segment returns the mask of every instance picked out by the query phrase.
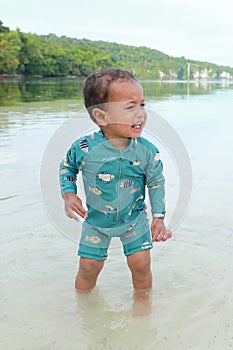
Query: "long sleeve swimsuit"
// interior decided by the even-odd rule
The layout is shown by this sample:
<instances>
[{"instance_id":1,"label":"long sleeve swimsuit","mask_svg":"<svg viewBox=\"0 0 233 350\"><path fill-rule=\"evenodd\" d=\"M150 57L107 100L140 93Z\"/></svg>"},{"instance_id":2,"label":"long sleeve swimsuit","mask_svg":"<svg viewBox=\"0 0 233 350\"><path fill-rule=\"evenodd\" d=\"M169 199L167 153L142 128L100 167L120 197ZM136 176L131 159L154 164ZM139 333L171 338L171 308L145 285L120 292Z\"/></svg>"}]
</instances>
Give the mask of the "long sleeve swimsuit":
<instances>
[{"instance_id":1,"label":"long sleeve swimsuit","mask_svg":"<svg viewBox=\"0 0 233 350\"><path fill-rule=\"evenodd\" d=\"M153 217L165 215L165 198L163 168L159 155L158 149L150 142L142 137L135 138L130 139L130 143L127 148L123 149L115 148L105 137L101 130L92 134L80 138L73 143L60 165L60 185L62 194L69 192L77 193L77 175L81 170L84 184L88 214L86 221L91 225L104 228L118 227L124 224L132 222L140 213L145 210L145 187L148 187L151 208Z\"/></svg>"}]
</instances>

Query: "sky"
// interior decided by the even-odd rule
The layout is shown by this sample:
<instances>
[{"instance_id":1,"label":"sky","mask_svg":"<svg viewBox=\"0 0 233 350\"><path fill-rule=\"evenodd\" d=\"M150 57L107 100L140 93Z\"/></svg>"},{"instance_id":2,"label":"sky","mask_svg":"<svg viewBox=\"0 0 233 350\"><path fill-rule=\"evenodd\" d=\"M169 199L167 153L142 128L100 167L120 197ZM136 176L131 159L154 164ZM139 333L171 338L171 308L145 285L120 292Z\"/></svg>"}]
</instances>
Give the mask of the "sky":
<instances>
[{"instance_id":1,"label":"sky","mask_svg":"<svg viewBox=\"0 0 233 350\"><path fill-rule=\"evenodd\" d=\"M210 62L233 67L233 4L232 0L213 1L209 0L93 0L41 0L37 1L31 0L0 0L0 20L12 30L19 28L23 32L29 32L39 34L46 34L53 33L59 36L66 36L81 39L100 40L136 46L144 46L161 51L171 56Z\"/></svg>"}]
</instances>

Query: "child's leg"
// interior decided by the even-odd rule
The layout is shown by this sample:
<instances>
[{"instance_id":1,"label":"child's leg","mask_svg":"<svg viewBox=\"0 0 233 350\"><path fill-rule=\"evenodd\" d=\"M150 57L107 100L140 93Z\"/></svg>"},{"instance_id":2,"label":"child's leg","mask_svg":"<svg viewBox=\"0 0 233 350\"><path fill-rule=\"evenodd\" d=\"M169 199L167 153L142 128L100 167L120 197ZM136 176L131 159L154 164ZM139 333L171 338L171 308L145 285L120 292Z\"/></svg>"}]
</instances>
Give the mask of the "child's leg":
<instances>
[{"instance_id":1,"label":"child's leg","mask_svg":"<svg viewBox=\"0 0 233 350\"><path fill-rule=\"evenodd\" d=\"M150 267L150 261L151 263L150 254L150 250L144 250L132 254L128 256L127 257L127 262L132 274L133 285L136 292L137 291L150 290L152 287L152 275Z\"/></svg>"},{"instance_id":2,"label":"child's leg","mask_svg":"<svg viewBox=\"0 0 233 350\"><path fill-rule=\"evenodd\" d=\"M85 221L83 223L81 239L79 244L78 255L80 256L79 267L75 282L75 287L78 292L89 292L95 287L97 278L104 265L104 262L107 258L107 253L110 242L111 239L104 232L102 233L100 229L91 225Z\"/></svg>"},{"instance_id":3,"label":"child's leg","mask_svg":"<svg viewBox=\"0 0 233 350\"><path fill-rule=\"evenodd\" d=\"M97 278L104 265L104 260L97 260L81 257L80 256L79 269L76 278L75 283L75 287L78 292L81 292L86 293L93 289L94 288L96 284Z\"/></svg>"},{"instance_id":4,"label":"child's leg","mask_svg":"<svg viewBox=\"0 0 233 350\"><path fill-rule=\"evenodd\" d=\"M150 250L146 250L144 251L140 251L128 256L127 259L128 265L130 269L132 274L132 278L135 291L134 294L134 316L139 316L146 315L151 313L151 299L152 279L152 275L150 267Z\"/></svg>"}]
</instances>

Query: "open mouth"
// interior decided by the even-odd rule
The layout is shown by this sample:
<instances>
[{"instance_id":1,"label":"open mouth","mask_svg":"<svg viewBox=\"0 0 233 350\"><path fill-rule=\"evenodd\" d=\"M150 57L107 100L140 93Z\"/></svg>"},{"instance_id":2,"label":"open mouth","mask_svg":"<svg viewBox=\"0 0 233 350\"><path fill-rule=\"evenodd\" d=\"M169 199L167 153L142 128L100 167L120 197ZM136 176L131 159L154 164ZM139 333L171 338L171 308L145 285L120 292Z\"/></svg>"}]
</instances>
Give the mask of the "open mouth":
<instances>
[{"instance_id":1,"label":"open mouth","mask_svg":"<svg viewBox=\"0 0 233 350\"><path fill-rule=\"evenodd\" d=\"M132 124L132 129L136 130L137 131L141 131L143 127L143 122L139 122L137 123L133 125Z\"/></svg>"}]
</instances>

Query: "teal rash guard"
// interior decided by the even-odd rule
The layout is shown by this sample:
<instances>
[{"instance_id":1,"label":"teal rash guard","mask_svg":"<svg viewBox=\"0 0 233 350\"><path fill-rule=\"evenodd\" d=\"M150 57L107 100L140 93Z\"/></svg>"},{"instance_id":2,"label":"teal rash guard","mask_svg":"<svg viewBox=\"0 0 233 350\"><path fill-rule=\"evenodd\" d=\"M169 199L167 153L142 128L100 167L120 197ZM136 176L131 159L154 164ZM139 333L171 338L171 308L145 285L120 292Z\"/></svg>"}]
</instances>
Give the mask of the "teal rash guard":
<instances>
[{"instance_id":1,"label":"teal rash guard","mask_svg":"<svg viewBox=\"0 0 233 350\"><path fill-rule=\"evenodd\" d=\"M145 188L148 187L151 209L153 217L160 217L165 215L165 197L163 167L161 160L159 158L159 151L152 143L142 137L135 138L130 139L130 143L127 148L121 149L114 147L105 137L101 130L88 135L81 137L73 143L60 165L60 185L62 194L70 192L77 193L77 175L81 170L84 184L88 214L86 220L89 224L98 227L108 228L120 226L131 222L146 208L145 203Z\"/></svg>"}]
</instances>

